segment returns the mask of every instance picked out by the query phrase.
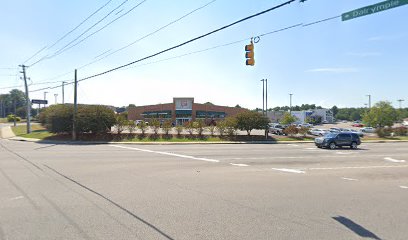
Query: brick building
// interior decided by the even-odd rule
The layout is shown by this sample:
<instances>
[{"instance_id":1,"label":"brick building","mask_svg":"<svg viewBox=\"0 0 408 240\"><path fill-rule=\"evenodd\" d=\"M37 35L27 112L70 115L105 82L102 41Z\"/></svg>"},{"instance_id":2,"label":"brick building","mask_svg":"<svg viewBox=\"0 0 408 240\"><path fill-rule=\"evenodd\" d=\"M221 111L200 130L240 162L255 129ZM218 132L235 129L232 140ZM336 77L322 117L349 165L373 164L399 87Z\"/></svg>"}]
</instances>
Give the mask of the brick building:
<instances>
[{"instance_id":1,"label":"brick building","mask_svg":"<svg viewBox=\"0 0 408 240\"><path fill-rule=\"evenodd\" d=\"M213 121L221 120L228 116L233 116L239 113L247 110L248 109L213 105L214 104L204 104L194 103L194 98L173 98L173 103L169 103L134 107L128 108L128 120L143 120L148 121L151 119L156 118L162 120L171 120L176 125L181 125L188 121L202 119L208 124Z\"/></svg>"}]
</instances>

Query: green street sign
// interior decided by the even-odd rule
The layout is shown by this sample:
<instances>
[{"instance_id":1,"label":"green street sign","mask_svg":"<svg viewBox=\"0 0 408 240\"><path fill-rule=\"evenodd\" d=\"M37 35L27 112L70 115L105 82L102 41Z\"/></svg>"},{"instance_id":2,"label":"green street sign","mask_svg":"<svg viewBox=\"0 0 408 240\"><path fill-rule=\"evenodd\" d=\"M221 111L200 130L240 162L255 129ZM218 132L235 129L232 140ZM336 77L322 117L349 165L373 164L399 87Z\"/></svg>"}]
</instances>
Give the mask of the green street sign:
<instances>
[{"instance_id":1,"label":"green street sign","mask_svg":"<svg viewBox=\"0 0 408 240\"><path fill-rule=\"evenodd\" d=\"M345 21L364 16L387 10L393 8L408 4L408 0L389 0L387 1L381 2L376 4L357 9L353 10L354 11L347 12L342 14L342 21Z\"/></svg>"}]
</instances>

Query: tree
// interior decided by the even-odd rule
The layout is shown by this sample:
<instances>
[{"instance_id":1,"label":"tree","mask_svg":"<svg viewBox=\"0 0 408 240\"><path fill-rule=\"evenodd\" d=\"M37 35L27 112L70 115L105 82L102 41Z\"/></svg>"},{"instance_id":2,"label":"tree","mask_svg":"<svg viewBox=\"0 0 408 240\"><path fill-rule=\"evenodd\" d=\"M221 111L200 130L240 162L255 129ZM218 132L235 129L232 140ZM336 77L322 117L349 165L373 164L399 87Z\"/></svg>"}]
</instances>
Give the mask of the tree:
<instances>
[{"instance_id":1,"label":"tree","mask_svg":"<svg viewBox=\"0 0 408 240\"><path fill-rule=\"evenodd\" d=\"M226 121L224 120L220 121L217 123L217 129L219 133L220 136L223 136L225 132L226 126Z\"/></svg>"},{"instance_id":2,"label":"tree","mask_svg":"<svg viewBox=\"0 0 408 240\"><path fill-rule=\"evenodd\" d=\"M337 106L334 105L331 109L334 117L336 117L336 116L338 112L339 111Z\"/></svg>"},{"instance_id":3,"label":"tree","mask_svg":"<svg viewBox=\"0 0 408 240\"><path fill-rule=\"evenodd\" d=\"M141 131L143 137L144 136L148 126L145 121L140 121L138 125L138 127Z\"/></svg>"},{"instance_id":4,"label":"tree","mask_svg":"<svg viewBox=\"0 0 408 240\"><path fill-rule=\"evenodd\" d=\"M283 117L281 123L285 125L288 125L293 123L296 122L297 118L291 115L290 113L286 112Z\"/></svg>"},{"instance_id":5,"label":"tree","mask_svg":"<svg viewBox=\"0 0 408 240\"><path fill-rule=\"evenodd\" d=\"M121 134L124 130L127 124L127 120L123 115L119 114L117 115L116 116L116 121L115 125L114 125L118 134Z\"/></svg>"},{"instance_id":6,"label":"tree","mask_svg":"<svg viewBox=\"0 0 408 240\"><path fill-rule=\"evenodd\" d=\"M126 126L130 134L134 133L135 132L137 127L136 123L132 120L131 120L127 121L127 122Z\"/></svg>"},{"instance_id":7,"label":"tree","mask_svg":"<svg viewBox=\"0 0 408 240\"><path fill-rule=\"evenodd\" d=\"M382 101L377 103L371 109L363 114L363 122L370 126L383 128L381 127L389 126L391 127L398 119L398 113L395 108L393 108L390 102L386 101Z\"/></svg>"},{"instance_id":8,"label":"tree","mask_svg":"<svg viewBox=\"0 0 408 240\"><path fill-rule=\"evenodd\" d=\"M237 108L243 108L238 104L234 107Z\"/></svg>"},{"instance_id":9,"label":"tree","mask_svg":"<svg viewBox=\"0 0 408 240\"><path fill-rule=\"evenodd\" d=\"M185 123L184 127L190 135L191 136L193 135L194 131L194 125L193 121L189 121Z\"/></svg>"},{"instance_id":10,"label":"tree","mask_svg":"<svg viewBox=\"0 0 408 240\"><path fill-rule=\"evenodd\" d=\"M237 118L233 117L227 117L225 120L225 125L227 134L231 137L231 136L235 135L236 132L238 128Z\"/></svg>"},{"instance_id":11,"label":"tree","mask_svg":"<svg viewBox=\"0 0 408 240\"><path fill-rule=\"evenodd\" d=\"M159 131L160 127L160 122L157 118L153 118L150 123L150 127L152 128L155 135L157 135Z\"/></svg>"},{"instance_id":12,"label":"tree","mask_svg":"<svg viewBox=\"0 0 408 240\"><path fill-rule=\"evenodd\" d=\"M205 129L205 125L203 120L200 119L200 120L195 121L193 124L193 126L199 136L201 137Z\"/></svg>"},{"instance_id":13,"label":"tree","mask_svg":"<svg viewBox=\"0 0 408 240\"><path fill-rule=\"evenodd\" d=\"M265 116L258 112L250 111L246 111L240 113L235 116L237 125L237 128L243 130L247 131L248 136L249 136L252 130L255 129L265 129L269 122L269 119Z\"/></svg>"},{"instance_id":14,"label":"tree","mask_svg":"<svg viewBox=\"0 0 408 240\"><path fill-rule=\"evenodd\" d=\"M163 132L164 130L165 135L169 135L169 131L170 132L172 128L172 124L171 120L165 120L162 126Z\"/></svg>"}]
</instances>

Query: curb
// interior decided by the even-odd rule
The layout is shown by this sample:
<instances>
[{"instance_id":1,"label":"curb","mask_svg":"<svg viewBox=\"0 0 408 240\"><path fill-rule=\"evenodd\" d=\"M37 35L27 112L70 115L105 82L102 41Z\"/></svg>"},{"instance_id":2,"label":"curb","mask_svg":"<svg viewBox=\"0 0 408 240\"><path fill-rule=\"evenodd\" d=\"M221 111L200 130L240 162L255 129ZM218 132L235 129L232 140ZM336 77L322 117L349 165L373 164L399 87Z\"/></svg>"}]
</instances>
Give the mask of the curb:
<instances>
[{"instance_id":1,"label":"curb","mask_svg":"<svg viewBox=\"0 0 408 240\"><path fill-rule=\"evenodd\" d=\"M6 138L6 139L14 141L32 142L36 142L52 144L70 144L81 145L104 144L125 144L132 145L130 144L139 145L180 145L215 144L299 144L314 143L314 141L267 141L269 142L263 141L259 141L237 142L228 141L216 142L117 142L95 141L67 141L49 140L45 140L30 138L16 137ZM408 142L408 140L369 140L367 141L362 141L362 144L367 143L395 143Z\"/></svg>"}]
</instances>

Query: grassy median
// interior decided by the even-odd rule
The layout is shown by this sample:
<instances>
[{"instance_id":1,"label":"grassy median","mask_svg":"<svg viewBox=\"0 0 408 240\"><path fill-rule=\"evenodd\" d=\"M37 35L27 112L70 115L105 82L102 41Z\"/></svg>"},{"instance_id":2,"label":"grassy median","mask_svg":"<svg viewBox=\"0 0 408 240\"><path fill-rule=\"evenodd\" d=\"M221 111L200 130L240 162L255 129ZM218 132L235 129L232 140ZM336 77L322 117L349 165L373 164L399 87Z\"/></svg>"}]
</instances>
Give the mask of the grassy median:
<instances>
[{"instance_id":1,"label":"grassy median","mask_svg":"<svg viewBox=\"0 0 408 240\"><path fill-rule=\"evenodd\" d=\"M27 131L26 125L20 125L15 127L11 127L15 135L19 137L29 138L38 139L45 139L56 135L52 133L51 133L42 126L41 125L33 124L31 127L32 132L28 134L27 135L26 129Z\"/></svg>"}]
</instances>

